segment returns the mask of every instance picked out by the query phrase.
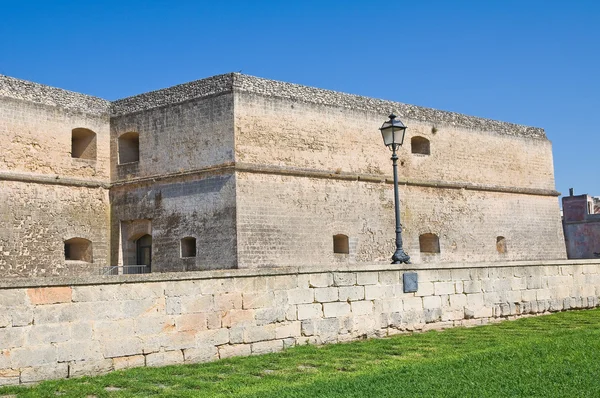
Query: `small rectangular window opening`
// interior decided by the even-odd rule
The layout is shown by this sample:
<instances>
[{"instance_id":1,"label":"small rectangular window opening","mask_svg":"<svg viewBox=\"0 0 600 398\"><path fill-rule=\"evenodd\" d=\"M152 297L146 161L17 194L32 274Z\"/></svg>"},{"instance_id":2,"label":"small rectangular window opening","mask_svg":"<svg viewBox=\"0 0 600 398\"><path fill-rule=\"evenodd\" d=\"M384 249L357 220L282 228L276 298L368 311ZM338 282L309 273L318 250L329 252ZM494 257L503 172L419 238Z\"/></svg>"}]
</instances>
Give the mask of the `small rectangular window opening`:
<instances>
[{"instance_id":1,"label":"small rectangular window opening","mask_svg":"<svg viewBox=\"0 0 600 398\"><path fill-rule=\"evenodd\" d=\"M190 237L186 237L181 240L181 256L182 258L191 257L196 257L196 238Z\"/></svg>"}]
</instances>

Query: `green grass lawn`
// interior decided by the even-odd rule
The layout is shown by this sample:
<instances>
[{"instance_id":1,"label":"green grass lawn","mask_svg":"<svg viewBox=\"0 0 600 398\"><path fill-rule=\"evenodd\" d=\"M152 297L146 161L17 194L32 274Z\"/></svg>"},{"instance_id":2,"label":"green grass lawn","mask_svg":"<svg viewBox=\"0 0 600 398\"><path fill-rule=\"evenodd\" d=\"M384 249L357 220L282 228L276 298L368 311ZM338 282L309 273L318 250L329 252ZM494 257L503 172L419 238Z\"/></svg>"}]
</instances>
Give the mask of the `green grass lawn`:
<instances>
[{"instance_id":1,"label":"green grass lawn","mask_svg":"<svg viewBox=\"0 0 600 398\"><path fill-rule=\"evenodd\" d=\"M110 373L104 376L45 382L32 388L22 387L0 388L0 396L14 394L20 397L144 397L153 396L176 397L378 397L499 397L516 396L539 397L600 397L600 310L567 312L473 328L459 328L334 345L297 347L281 353L242 358L235 358L205 364L135 369Z\"/></svg>"}]
</instances>

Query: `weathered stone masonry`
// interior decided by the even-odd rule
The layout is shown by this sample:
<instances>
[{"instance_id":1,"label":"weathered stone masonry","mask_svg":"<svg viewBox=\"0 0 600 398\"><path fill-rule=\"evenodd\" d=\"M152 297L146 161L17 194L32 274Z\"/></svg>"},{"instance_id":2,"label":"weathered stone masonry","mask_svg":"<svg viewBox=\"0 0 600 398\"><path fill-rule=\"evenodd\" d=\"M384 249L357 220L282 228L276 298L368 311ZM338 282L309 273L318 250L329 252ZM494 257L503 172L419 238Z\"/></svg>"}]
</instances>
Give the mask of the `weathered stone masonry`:
<instances>
[{"instance_id":1,"label":"weathered stone masonry","mask_svg":"<svg viewBox=\"0 0 600 398\"><path fill-rule=\"evenodd\" d=\"M1 277L90 274L99 266L150 263L153 272L293 266L300 260L308 266L387 262L394 246L393 197L390 160L376 129L392 110L409 126L404 148L400 151L400 195L405 247L415 263L427 263L562 259L566 257L554 182L551 145L541 129L236 74L225 74L112 102L6 77L0 76L0 135L5 142L0 158L0 273ZM334 253L333 236L346 238L347 253ZM434 245L423 245L424 239L431 239Z\"/></svg>"},{"instance_id":2,"label":"weathered stone masonry","mask_svg":"<svg viewBox=\"0 0 600 398\"><path fill-rule=\"evenodd\" d=\"M597 307L600 294L600 262L592 260L563 260L565 261L446 264L441 268L436 265L364 265L342 266L334 272L328 267L297 267L256 270L227 270L106 277L22 279L0 281L0 385L30 383L45 379L71 377L133 367L202 362L233 356L267 353L297 345L339 342L365 337L387 336L407 331L478 325L497 320L571 309ZM402 276L405 271L417 271L419 280L418 292L403 293Z\"/></svg>"}]
</instances>

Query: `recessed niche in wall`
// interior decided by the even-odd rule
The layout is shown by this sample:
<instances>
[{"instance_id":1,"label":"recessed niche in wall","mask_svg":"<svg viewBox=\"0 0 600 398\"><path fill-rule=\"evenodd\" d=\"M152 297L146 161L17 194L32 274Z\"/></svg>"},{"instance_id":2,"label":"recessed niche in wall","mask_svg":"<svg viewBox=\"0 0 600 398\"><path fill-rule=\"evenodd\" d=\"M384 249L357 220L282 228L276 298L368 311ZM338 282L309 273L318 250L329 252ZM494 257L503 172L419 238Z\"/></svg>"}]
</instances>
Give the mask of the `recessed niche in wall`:
<instances>
[{"instance_id":1,"label":"recessed niche in wall","mask_svg":"<svg viewBox=\"0 0 600 398\"><path fill-rule=\"evenodd\" d=\"M71 157L92 160L96 160L97 155L96 133L88 129L84 128L76 128L72 130L72 136Z\"/></svg>"},{"instance_id":2,"label":"recessed niche in wall","mask_svg":"<svg viewBox=\"0 0 600 398\"><path fill-rule=\"evenodd\" d=\"M182 258L189 257L196 257L196 238L192 237L186 237L182 239L181 240L181 256Z\"/></svg>"},{"instance_id":3,"label":"recessed niche in wall","mask_svg":"<svg viewBox=\"0 0 600 398\"><path fill-rule=\"evenodd\" d=\"M64 242L64 254L65 260L83 261L88 262L93 262L92 248L92 242L86 239L82 238L73 238Z\"/></svg>"},{"instance_id":4,"label":"recessed niche in wall","mask_svg":"<svg viewBox=\"0 0 600 398\"><path fill-rule=\"evenodd\" d=\"M439 240L438 236L432 233L427 233L419 236L420 252L425 253L440 253L440 247Z\"/></svg>"},{"instance_id":5,"label":"recessed niche in wall","mask_svg":"<svg viewBox=\"0 0 600 398\"><path fill-rule=\"evenodd\" d=\"M333 249L334 253L343 254L349 254L349 245L348 236L342 234L338 234L333 236Z\"/></svg>"},{"instance_id":6,"label":"recessed niche in wall","mask_svg":"<svg viewBox=\"0 0 600 398\"><path fill-rule=\"evenodd\" d=\"M118 160L119 164L131 163L139 161L139 134L136 132L129 132L122 135L118 138Z\"/></svg>"},{"instance_id":7,"label":"recessed niche in wall","mask_svg":"<svg viewBox=\"0 0 600 398\"><path fill-rule=\"evenodd\" d=\"M498 252L498 253L503 254L507 252L507 249L506 238L502 236L498 236L496 239L496 248Z\"/></svg>"},{"instance_id":8,"label":"recessed niche in wall","mask_svg":"<svg viewBox=\"0 0 600 398\"><path fill-rule=\"evenodd\" d=\"M411 138L411 152L414 154L430 155L430 141L424 137L416 136Z\"/></svg>"}]
</instances>

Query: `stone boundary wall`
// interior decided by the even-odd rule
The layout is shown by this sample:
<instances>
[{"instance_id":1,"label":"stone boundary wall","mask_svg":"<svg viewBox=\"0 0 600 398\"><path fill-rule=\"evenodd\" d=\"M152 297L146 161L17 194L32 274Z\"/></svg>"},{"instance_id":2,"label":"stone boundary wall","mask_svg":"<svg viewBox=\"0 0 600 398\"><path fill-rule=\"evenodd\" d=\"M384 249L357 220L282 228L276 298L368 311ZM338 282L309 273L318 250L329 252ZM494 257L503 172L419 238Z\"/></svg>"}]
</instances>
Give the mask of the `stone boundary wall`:
<instances>
[{"instance_id":1,"label":"stone boundary wall","mask_svg":"<svg viewBox=\"0 0 600 398\"><path fill-rule=\"evenodd\" d=\"M322 268L293 267L282 269L230 270L104 277L74 278L15 279L0 281L0 385L25 384L47 379L97 374L124 368L210 361L226 357L269 353L297 345L332 343L368 337L382 337L404 332L484 324L490 321L571 309L597 307L600 293L600 260L566 260L562 261L465 264L426 265L422 264L396 266L392 265L349 266L333 272ZM418 273L419 283L417 293L403 293L402 275L407 271Z\"/></svg>"}]
</instances>

